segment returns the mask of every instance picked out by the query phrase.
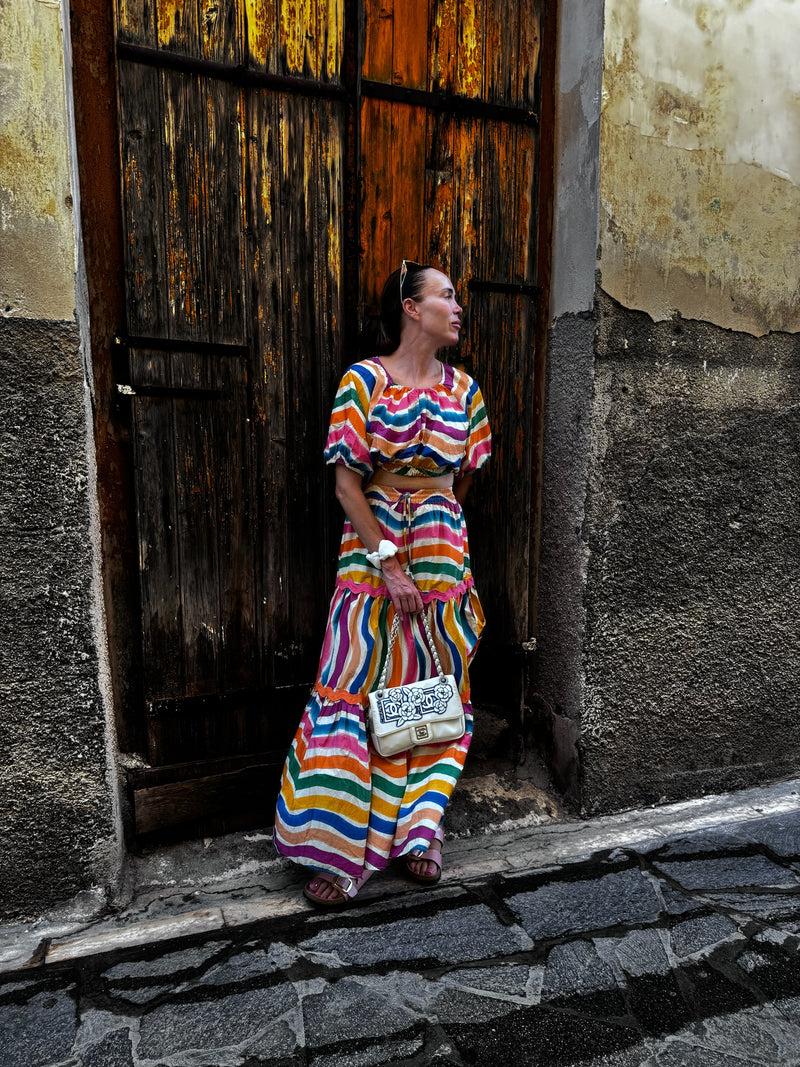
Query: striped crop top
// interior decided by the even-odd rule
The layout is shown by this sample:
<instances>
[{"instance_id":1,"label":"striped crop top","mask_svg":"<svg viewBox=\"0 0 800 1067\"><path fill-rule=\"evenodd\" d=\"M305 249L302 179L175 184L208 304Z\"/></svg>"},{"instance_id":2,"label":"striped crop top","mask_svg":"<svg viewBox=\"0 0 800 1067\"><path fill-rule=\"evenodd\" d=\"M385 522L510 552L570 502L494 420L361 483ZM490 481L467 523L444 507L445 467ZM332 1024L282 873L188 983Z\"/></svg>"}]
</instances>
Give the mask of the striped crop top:
<instances>
[{"instance_id":1,"label":"striped crop top","mask_svg":"<svg viewBox=\"0 0 800 1067\"><path fill-rule=\"evenodd\" d=\"M477 470L488 460L491 449L491 435L482 394L476 382L466 373L443 363L442 380L434 386L421 389L395 385L380 359L369 359L352 365L343 377L335 398L324 455L327 463L339 463L367 477L378 467L399 475L433 477L449 473L462 474Z\"/></svg>"}]
</instances>

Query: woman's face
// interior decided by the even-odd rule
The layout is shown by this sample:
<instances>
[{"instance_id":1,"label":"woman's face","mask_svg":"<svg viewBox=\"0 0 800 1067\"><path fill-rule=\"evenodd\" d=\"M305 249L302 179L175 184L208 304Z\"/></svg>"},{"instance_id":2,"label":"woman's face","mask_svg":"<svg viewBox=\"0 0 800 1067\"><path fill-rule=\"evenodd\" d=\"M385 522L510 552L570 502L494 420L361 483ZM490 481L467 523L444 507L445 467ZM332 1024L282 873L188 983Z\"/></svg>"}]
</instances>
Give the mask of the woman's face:
<instances>
[{"instance_id":1,"label":"woman's face","mask_svg":"<svg viewBox=\"0 0 800 1067\"><path fill-rule=\"evenodd\" d=\"M462 309L458 303L453 284L447 276L438 270L431 268L424 272L420 293L416 299L404 300L404 309L414 317L421 331L428 337L436 347L449 347L458 343L461 327L461 315Z\"/></svg>"}]
</instances>

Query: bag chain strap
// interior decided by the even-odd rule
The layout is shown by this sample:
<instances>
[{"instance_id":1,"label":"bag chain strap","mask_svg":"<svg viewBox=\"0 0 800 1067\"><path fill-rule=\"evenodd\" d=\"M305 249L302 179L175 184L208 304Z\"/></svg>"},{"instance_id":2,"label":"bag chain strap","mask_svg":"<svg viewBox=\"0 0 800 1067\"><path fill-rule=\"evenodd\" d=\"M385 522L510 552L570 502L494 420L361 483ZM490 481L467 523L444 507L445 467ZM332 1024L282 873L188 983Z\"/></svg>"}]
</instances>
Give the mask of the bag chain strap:
<instances>
[{"instance_id":1,"label":"bag chain strap","mask_svg":"<svg viewBox=\"0 0 800 1067\"><path fill-rule=\"evenodd\" d=\"M400 613L395 613L387 650L383 671L378 684L378 691L382 691L386 685L392 650L399 629L400 621ZM445 681L445 676L429 625L426 610L422 609L421 616L429 647L435 663L438 675L441 681Z\"/></svg>"}]
</instances>

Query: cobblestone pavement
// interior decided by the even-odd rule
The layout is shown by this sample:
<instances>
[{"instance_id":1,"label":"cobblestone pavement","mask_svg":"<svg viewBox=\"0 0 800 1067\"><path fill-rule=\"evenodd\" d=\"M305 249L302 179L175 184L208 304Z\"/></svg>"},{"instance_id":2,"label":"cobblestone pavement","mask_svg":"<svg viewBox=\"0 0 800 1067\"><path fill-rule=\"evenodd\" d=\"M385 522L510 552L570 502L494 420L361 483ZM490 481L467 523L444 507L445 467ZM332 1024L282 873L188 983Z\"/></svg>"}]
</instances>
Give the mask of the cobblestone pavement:
<instances>
[{"instance_id":1,"label":"cobblestone pavement","mask_svg":"<svg viewBox=\"0 0 800 1067\"><path fill-rule=\"evenodd\" d=\"M2 1067L364 1067L375 1064L496 1064L599 1067L743 1067L746 1064L800 1065L800 823L796 782L760 811L755 790L747 803L679 811L665 826L654 813L649 827L624 817L616 827L608 821L581 846L590 852L579 859L552 861L567 846L540 834L540 863L535 862L535 833L527 835L524 867L480 868L475 851L514 850L514 833L499 841L472 842L471 867L451 843L455 867L434 891L409 891L398 878L374 879L360 907L336 914L317 914L296 901L297 875L286 887L292 907L262 904L263 919L242 886L212 906L208 895L182 895L184 909L193 908L186 935L135 943L149 934L119 925L123 935L109 952L100 932L90 930L59 942L47 937L29 959L7 959L0 979L0 1063ZM179 918L178 898L171 901L173 919Z\"/></svg>"}]
</instances>

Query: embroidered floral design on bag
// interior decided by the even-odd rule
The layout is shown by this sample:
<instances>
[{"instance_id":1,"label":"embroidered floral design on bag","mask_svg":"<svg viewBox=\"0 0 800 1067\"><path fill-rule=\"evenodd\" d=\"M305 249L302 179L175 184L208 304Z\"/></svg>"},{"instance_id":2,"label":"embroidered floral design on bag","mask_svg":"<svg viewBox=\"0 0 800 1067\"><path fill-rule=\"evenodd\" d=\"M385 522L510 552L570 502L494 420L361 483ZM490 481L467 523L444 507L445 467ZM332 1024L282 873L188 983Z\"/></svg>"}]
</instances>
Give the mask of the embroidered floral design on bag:
<instances>
[{"instance_id":1,"label":"embroidered floral design on bag","mask_svg":"<svg viewBox=\"0 0 800 1067\"><path fill-rule=\"evenodd\" d=\"M424 714L444 715L453 694L450 685L440 681L433 687L422 689L418 686L392 688L390 696L381 696L379 703L379 715L381 723L389 725L393 723L398 728L422 718Z\"/></svg>"}]
</instances>

